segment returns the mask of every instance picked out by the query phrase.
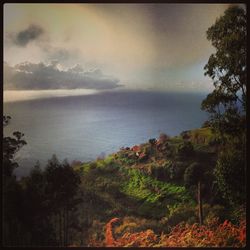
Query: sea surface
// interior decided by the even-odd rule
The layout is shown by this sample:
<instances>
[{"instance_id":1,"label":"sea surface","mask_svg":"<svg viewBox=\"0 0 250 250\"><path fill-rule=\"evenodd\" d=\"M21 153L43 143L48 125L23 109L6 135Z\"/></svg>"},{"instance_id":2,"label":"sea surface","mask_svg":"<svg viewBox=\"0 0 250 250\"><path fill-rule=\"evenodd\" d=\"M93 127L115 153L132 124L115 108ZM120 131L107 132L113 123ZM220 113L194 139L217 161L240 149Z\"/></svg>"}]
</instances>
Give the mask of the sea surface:
<instances>
[{"instance_id":1,"label":"sea surface","mask_svg":"<svg viewBox=\"0 0 250 250\"><path fill-rule=\"evenodd\" d=\"M146 142L151 138L157 138L162 132L172 136L178 135L182 131L200 127L207 118L207 114L200 110L201 101L205 98L206 94L181 93L170 93L142 91L133 92L129 91L126 92L110 92L79 96L57 97L33 100L4 103L4 114L12 117L10 124L4 128L4 136L10 135L15 131L24 132L27 143L16 155L16 159L20 165L15 172L18 177L27 175L34 164L38 161L43 169L48 161L51 157L55 153L60 161L66 158L70 162L76 160L84 162L94 160L99 156L107 155L116 151L123 147L130 146Z\"/></svg>"}]
</instances>

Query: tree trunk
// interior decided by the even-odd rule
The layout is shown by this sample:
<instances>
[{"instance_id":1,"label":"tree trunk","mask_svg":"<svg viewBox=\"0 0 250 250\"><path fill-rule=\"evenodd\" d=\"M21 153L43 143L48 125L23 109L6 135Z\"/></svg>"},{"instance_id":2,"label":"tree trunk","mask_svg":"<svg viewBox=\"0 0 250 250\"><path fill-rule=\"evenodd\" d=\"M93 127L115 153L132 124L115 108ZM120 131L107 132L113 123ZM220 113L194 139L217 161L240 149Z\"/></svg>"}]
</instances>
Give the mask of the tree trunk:
<instances>
[{"instance_id":1,"label":"tree trunk","mask_svg":"<svg viewBox=\"0 0 250 250\"><path fill-rule=\"evenodd\" d=\"M202 226L203 222L203 216L202 201L201 188L201 184L199 180L198 185L198 199L199 215L199 222Z\"/></svg>"},{"instance_id":2,"label":"tree trunk","mask_svg":"<svg viewBox=\"0 0 250 250\"><path fill-rule=\"evenodd\" d=\"M53 227L55 231L55 241L58 242L59 241L58 226L59 222L58 224L58 217L55 213L54 215L53 213L52 218Z\"/></svg>"},{"instance_id":3,"label":"tree trunk","mask_svg":"<svg viewBox=\"0 0 250 250\"><path fill-rule=\"evenodd\" d=\"M67 214L66 213L67 209L65 205L63 212L63 215L64 219L63 217L64 223L64 235L63 233L64 237L64 246L67 246Z\"/></svg>"},{"instance_id":4,"label":"tree trunk","mask_svg":"<svg viewBox=\"0 0 250 250\"><path fill-rule=\"evenodd\" d=\"M68 205L67 204L66 213L66 247L68 244L68 229L69 231L68 224L68 213L69 213L68 209Z\"/></svg>"},{"instance_id":5,"label":"tree trunk","mask_svg":"<svg viewBox=\"0 0 250 250\"><path fill-rule=\"evenodd\" d=\"M59 232L60 246L62 246L62 221L61 208L59 211Z\"/></svg>"}]
</instances>

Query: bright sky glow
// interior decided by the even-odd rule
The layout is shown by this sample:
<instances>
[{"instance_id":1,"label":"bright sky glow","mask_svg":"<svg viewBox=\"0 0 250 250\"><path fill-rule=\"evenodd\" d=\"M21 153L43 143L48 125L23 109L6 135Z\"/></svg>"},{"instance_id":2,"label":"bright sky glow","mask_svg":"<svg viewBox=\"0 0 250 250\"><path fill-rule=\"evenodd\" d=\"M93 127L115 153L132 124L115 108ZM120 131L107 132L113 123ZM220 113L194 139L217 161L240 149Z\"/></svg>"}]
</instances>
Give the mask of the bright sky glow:
<instances>
[{"instance_id":1,"label":"bright sky glow","mask_svg":"<svg viewBox=\"0 0 250 250\"><path fill-rule=\"evenodd\" d=\"M121 88L126 89L139 89L146 90L151 89L165 91L210 91L212 87L211 80L205 77L203 68L214 49L206 38L206 31L224 11L229 6L226 4L4 4L4 90L33 90L24 95L16 91L5 94L4 101L12 100L21 96L46 95L53 89L66 89L77 88L92 90ZM56 93L72 94L78 91L61 90ZM34 94L38 89L40 94Z\"/></svg>"}]
</instances>

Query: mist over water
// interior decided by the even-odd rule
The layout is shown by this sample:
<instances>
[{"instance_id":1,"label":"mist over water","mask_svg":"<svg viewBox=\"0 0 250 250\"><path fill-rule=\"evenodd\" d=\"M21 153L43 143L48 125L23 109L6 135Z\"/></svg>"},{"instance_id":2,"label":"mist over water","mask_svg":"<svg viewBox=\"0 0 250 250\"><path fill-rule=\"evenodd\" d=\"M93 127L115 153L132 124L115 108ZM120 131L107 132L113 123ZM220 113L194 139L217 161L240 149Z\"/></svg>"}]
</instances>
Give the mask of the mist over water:
<instances>
[{"instance_id":1,"label":"mist over water","mask_svg":"<svg viewBox=\"0 0 250 250\"><path fill-rule=\"evenodd\" d=\"M206 94L141 92L131 92L111 92L80 96L57 97L51 98L25 101L4 103L4 114L12 117L10 124L4 128L4 135L6 136L17 130L24 133L27 144L17 153L16 158L20 166L16 171L17 176L27 175L38 159L43 168L50 157L55 153L60 160L67 158L69 162L74 160L85 161L95 160L101 154L109 154L118 150L124 146L130 146L146 142L151 138L157 138L162 131L171 136L177 135L182 131L200 127L207 118L207 114L200 110L200 105Z\"/></svg>"}]
</instances>

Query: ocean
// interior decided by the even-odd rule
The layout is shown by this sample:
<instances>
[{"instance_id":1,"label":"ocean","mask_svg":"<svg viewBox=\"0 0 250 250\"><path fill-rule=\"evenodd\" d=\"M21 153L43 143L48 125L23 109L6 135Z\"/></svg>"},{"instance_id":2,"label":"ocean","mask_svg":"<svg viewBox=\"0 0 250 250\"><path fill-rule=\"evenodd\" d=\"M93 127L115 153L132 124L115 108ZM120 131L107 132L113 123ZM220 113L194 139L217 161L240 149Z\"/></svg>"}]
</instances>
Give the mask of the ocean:
<instances>
[{"instance_id":1,"label":"ocean","mask_svg":"<svg viewBox=\"0 0 250 250\"><path fill-rule=\"evenodd\" d=\"M15 131L19 131L25 134L25 139L27 143L16 155L16 159L20 166L14 171L18 177L27 175L38 160L43 169L46 165L48 160L55 153L60 161L67 159L70 163L74 160L85 162L93 160L99 156L107 155L117 151L122 147L130 146L146 142L151 138L157 138L161 132L171 136L177 135L183 131L200 127L207 118L207 114L200 109L201 101L205 98L206 94L188 93L173 93L142 91L123 91L119 92L108 92L79 96L54 97L43 99L30 100L4 103L4 114L12 117L10 124L4 128L4 136L10 135Z\"/></svg>"}]
</instances>

